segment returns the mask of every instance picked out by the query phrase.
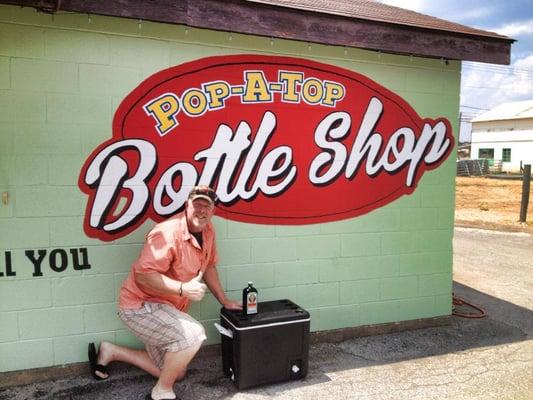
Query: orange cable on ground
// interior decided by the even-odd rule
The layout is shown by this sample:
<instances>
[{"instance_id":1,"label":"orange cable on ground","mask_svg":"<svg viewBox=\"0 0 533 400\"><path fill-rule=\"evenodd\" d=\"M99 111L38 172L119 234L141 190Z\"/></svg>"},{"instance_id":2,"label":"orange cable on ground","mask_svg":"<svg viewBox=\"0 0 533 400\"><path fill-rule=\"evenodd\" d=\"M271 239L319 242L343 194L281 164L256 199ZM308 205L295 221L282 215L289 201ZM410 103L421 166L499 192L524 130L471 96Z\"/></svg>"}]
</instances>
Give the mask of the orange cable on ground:
<instances>
[{"instance_id":1,"label":"orange cable on ground","mask_svg":"<svg viewBox=\"0 0 533 400\"><path fill-rule=\"evenodd\" d=\"M486 316L486 312L482 308L478 306L468 302L463 299L456 296L452 292L453 303L453 307L452 314L460 317L469 318L482 318ZM479 311L479 313L466 313L460 312L456 310L456 306L462 306L465 305Z\"/></svg>"}]
</instances>

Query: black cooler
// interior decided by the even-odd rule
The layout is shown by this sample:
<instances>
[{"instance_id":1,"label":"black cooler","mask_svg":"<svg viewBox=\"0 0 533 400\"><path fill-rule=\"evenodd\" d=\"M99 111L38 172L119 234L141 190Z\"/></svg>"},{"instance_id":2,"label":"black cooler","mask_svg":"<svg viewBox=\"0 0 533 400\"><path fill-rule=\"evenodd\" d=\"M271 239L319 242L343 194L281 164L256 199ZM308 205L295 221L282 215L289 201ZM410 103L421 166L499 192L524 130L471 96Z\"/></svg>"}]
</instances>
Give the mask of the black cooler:
<instances>
[{"instance_id":1,"label":"black cooler","mask_svg":"<svg viewBox=\"0 0 533 400\"><path fill-rule=\"evenodd\" d=\"M304 378L307 374L308 364L310 318L309 313L288 299L258 303L258 314L247 316L242 315L242 311L235 311L222 308L220 314L221 325L231 332L232 338L222 334L222 352L224 373L233 380L236 386L240 389L271 383Z\"/></svg>"}]
</instances>

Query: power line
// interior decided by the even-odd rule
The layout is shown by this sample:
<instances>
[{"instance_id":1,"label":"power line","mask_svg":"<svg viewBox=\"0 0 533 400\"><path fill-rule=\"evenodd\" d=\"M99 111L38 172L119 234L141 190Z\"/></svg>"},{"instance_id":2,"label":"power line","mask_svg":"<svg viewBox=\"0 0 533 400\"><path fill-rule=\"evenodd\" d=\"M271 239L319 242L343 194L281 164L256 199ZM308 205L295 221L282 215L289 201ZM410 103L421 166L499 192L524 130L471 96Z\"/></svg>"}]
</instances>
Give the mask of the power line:
<instances>
[{"instance_id":1,"label":"power line","mask_svg":"<svg viewBox=\"0 0 533 400\"><path fill-rule=\"evenodd\" d=\"M492 74L503 75L511 75L526 78L533 77L533 70L522 68L511 67L507 68L501 68L486 66L471 66L465 65L464 68L468 71L475 71L488 73Z\"/></svg>"},{"instance_id":2,"label":"power line","mask_svg":"<svg viewBox=\"0 0 533 400\"><path fill-rule=\"evenodd\" d=\"M485 111L487 111L490 109L476 107L464 105L460 105L460 107L468 108L473 109Z\"/></svg>"},{"instance_id":3,"label":"power line","mask_svg":"<svg viewBox=\"0 0 533 400\"><path fill-rule=\"evenodd\" d=\"M485 71L491 72L508 73L517 73L532 74L533 70L529 69L520 68L513 66L502 68L495 67L489 66L464 66L465 69L467 69Z\"/></svg>"},{"instance_id":4,"label":"power line","mask_svg":"<svg viewBox=\"0 0 533 400\"><path fill-rule=\"evenodd\" d=\"M466 85L465 85L461 87L464 88L468 88L481 89L485 89L498 90L502 89L502 86L496 87L482 86Z\"/></svg>"},{"instance_id":5,"label":"power line","mask_svg":"<svg viewBox=\"0 0 533 400\"><path fill-rule=\"evenodd\" d=\"M495 65L491 65L476 63L471 63L465 62L464 64L463 62L463 67L484 70L492 70L507 71L511 70L516 71L521 71L529 73L533 73L533 69L526 68L522 68L510 65L511 66Z\"/></svg>"},{"instance_id":6,"label":"power line","mask_svg":"<svg viewBox=\"0 0 533 400\"><path fill-rule=\"evenodd\" d=\"M472 69L465 71L467 72L474 73L474 72L487 74L504 76L511 77L511 76L521 78L529 78L533 77L533 73L529 73L515 72L509 71L505 72L497 71L483 70Z\"/></svg>"}]
</instances>

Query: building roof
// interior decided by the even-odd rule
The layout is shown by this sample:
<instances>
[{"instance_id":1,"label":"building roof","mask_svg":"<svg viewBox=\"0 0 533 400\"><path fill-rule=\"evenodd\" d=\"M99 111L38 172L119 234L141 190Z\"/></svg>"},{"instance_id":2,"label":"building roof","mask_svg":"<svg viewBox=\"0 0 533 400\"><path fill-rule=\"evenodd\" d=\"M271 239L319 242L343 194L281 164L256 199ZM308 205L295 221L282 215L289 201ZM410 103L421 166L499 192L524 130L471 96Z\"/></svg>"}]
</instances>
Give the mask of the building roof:
<instances>
[{"instance_id":1,"label":"building roof","mask_svg":"<svg viewBox=\"0 0 533 400\"><path fill-rule=\"evenodd\" d=\"M480 30L408 10L388 5L372 0L153 0L149 2L144 0L98 1L76 0L61 1L55 0L0 0L0 3L32 7L47 12L67 11L95 15L102 15L182 25L198 28L317 43L336 46L343 46L406 55L483 62L508 65L510 61L510 52L513 39L496 33Z\"/></svg>"},{"instance_id":2,"label":"building roof","mask_svg":"<svg viewBox=\"0 0 533 400\"><path fill-rule=\"evenodd\" d=\"M526 101L510 102L502 104L476 117L470 122L481 122L501 120L518 119L533 118L533 100L528 100Z\"/></svg>"},{"instance_id":3,"label":"building roof","mask_svg":"<svg viewBox=\"0 0 533 400\"><path fill-rule=\"evenodd\" d=\"M506 40L514 40L509 37L492 32L478 29L459 24L424 14L409 10L385 4L375 0L245 0L254 3L260 3L309 11L387 23L449 32L498 38Z\"/></svg>"}]
</instances>

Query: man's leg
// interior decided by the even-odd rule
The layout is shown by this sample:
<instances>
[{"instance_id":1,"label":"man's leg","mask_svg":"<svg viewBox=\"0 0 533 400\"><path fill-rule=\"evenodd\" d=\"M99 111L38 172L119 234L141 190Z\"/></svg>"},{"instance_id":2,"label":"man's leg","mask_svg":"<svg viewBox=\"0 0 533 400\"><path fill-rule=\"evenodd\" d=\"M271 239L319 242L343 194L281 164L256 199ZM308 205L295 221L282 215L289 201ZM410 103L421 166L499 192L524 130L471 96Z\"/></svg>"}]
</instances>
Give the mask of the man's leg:
<instances>
[{"instance_id":1,"label":"man's leg","mask_svg":"<svg viewBox=\"0 0 533 400\"><path fill-rule=\"evenodd\" d=\"M135 364L160 378L152 391L152 398L156 399L167 398L175 398L173 387L175 381L185 377L187 366L198 351L206 337L204 328L200 323L187 314L178 310L174 307L165 304L153 303L145 303L144 307L147 312L119 314L126 325L132 332L144 342L147 348L150 360L154 367L160 366L159 374L155 374L140 364ZM132 363L141 361L137 357L129 358L133 355L128 351L121 360Z\"/></svg>"},{"instance_id":2,"label":"man's leg","mask_svg":"<svg viewBox=\"0 0 533 400\"><path fill-rule=\"evenodd\" d=\"M187 367L201 346L201 342L186 349L176 352L166 352L164 358L163 366L156 387L163 391L172 391L175 382L184 378L186 373Z\"/></svg>"},{"instance_id":3,"label":"man's leg","mask_svg":"<svg viewBox=\"0 0 533 400\"><path fill-rule=\"evenodd\" d=\"M102 342L99 349L98 360L98 364L106 365L114 361L119 361L128 363L142 369L155 377L159 377L161 375L161 371L153 362L146 351L133 349L107 342ZM103 378L107 378L107 375L96 371L96 373Z\"/></svg>"}]
</instances>

